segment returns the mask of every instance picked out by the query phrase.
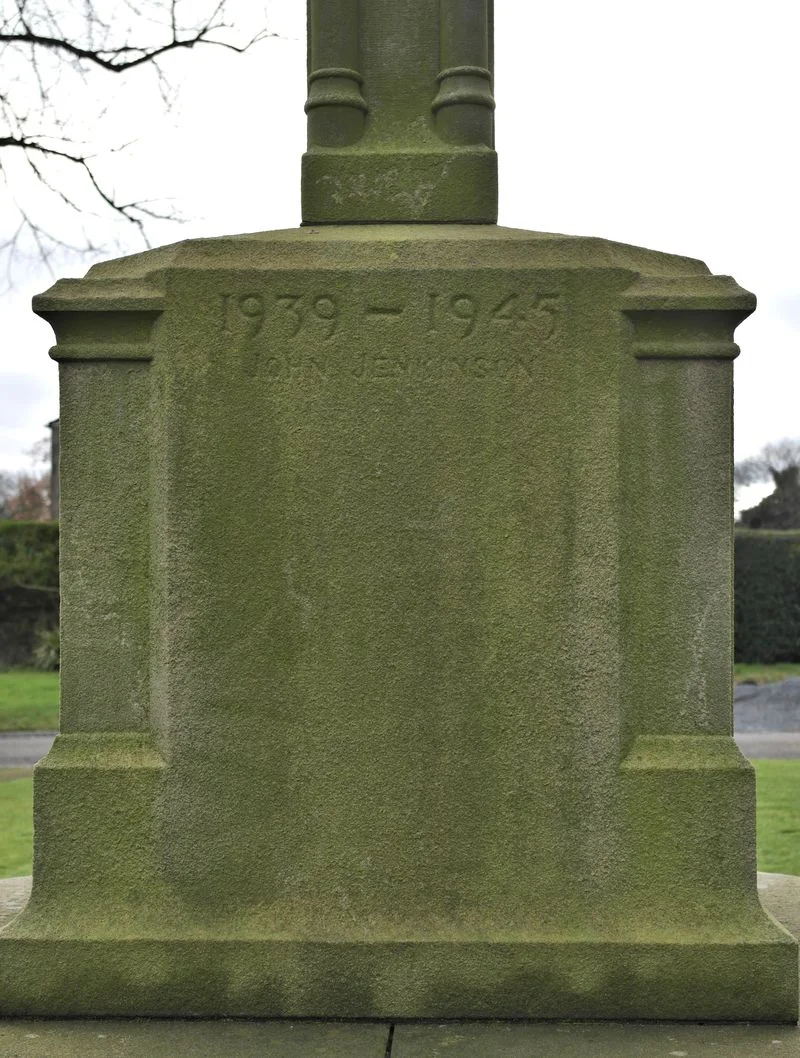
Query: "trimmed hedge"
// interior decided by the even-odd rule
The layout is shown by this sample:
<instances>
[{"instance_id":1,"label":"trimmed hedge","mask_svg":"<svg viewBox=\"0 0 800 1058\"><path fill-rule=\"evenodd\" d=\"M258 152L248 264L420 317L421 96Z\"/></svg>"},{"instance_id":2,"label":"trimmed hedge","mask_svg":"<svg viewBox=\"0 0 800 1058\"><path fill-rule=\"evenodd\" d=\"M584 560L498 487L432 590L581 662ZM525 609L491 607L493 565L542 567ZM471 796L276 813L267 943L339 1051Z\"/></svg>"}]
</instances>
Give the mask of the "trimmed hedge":
<instances>
[{"instance_id":1,"label":"trimmed hedge","mask_svg":"<svg viewBox=\"0 0 800 1058\"><path fill-rule=\"evenodd\" d=\"M735 661L744 663L759 664L800 661L800 530L751 530L737 529L735 536Z\"/></svg>"},{"instance_id":2,"label":"trimmed hedge","mask_svg":"<svg viewBox=\"0 0 800 1058\"><path fill-rule=\"evenodd\" d=\"M30 522L0 519L0 668L32 664L37 632L57 627L59 618L59 535L57 522Z\"/></svg>"}]
</instances>

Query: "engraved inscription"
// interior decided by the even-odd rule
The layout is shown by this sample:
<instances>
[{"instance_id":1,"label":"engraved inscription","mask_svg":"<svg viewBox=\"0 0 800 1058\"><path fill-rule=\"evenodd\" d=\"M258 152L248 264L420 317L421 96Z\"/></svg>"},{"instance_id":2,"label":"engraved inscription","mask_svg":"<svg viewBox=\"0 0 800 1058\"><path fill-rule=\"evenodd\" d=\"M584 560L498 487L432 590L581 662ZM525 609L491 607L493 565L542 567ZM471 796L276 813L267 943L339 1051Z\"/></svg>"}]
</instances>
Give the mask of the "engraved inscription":
<instances>
[{"instance_id":1,"label":"engraved inscription","mask_svg":"<svg viewBox=\"0 0 800 1058\"><path fill-rule=\"evenodd\" d=\"M398 354L371 353L356 356L351 359L348 374L352 377L365 382L392 380L401 380L409 382L430 382L456 378L480 380L495 380L504 382L532 380L534 376L534 355L522 355L495 356L468 354L451 354L423 356L406 356Z\"/></svg>"},{"instance_id":2,"label":"engraved inscription","mask_svg":"<svg viewBox=\"0 0 800 1058\"><path fill-rule=\"evenodd\" d=\"M428 295L428 334L437 334L443 314L448 314L453 320L460 321L463 326L460 330L460 337L468 337L474 332L478 311L475 299L467 294L456 294L449 296L432 293Z\"/></svg>"},{"instance_id":3,"label":"engraved inscription","mask_svg":"<svg viewBox=\"0 0 800 1058\"><path fill-rule=\"evenodd\" d=\"M560 295L525 295L515 292L509 294L491 307L482 304L470 294L444 295L432 292L428 296L427 317L429 334L438 334L447 323L457 321L461 338L467 338L473 335L478 324L484 321L510 329L526 328L539 339L547 341L555 335L557 326Z\"/></svg>"},{"instance_id":4,"label":"engraved inscription","mask_svg":"<svg viewBox=\"0 0 800 1058\"><path fill-rule=\"evenodd\" d=\"M533 380L536 348L557 337L561 320L559 293L510 290L492 296L473 294L463 289L420 291L402 299L336 294L323 290L304 292L295 288L265 294L257 292L227 293L219 296L220 330L243 353L243 368L278 383L302 382L322 384L336 379L372 383L432 383L460 380L523 384ZM482 339L499 333L509 335L509 341L487 341L488 350L481 349ZM358 338L355 351L346 336L356 326ZM404 348L397 346L398 329L408 338Z\"/></svg>"},{"instance_id":5,"label":"engraved inscription","mask_svg":"<svg viewBox=\"0 0 800 1058\"><path fill-rule=\"evenodd\" d=\"M328 324L327 338L332 338L338 328L339 315L336 301L332 297L323 296L317 298L314 302L313 307L313 311L318 320L322 321Z\"/></svg>"},{"instance_id":6,"label":"engraved inscription","mask_svg":"<svg viewBox=\"0 0 800 1058\"><path fill-rule=\"evenodd\" d=\"M265 299L259 294L249 294L240 296L230 295L223 295L221 299L222 311L222 331L226 334L252 338L258 335L262 329L266 318Z\"/></svg>"},{"instance_id":7,"label":"engraved inscription","mask_svg":"<svg viewBox=\"0 0 800 1058\"><path fill-rule=\"evenodd\" d=\"M277 298L277 304L285 314L289 321L289 333L291 337L297 336L301 330L303 325L303 317L301 305L302 299L302 295L285 295Z\"/></svg>"},{"instance_id":8,"label":"engraved inscription","mask_svg":"<svg viewBox=\"0 0 800 1058\"><path fill-rule=\"evenodd\" d=\"M276 336L297 338L302 332L317 328L326 340L332 338L338 329L339 321L339 310L337 300L329 295L311 296L294 293L282 293L268 299L258 293L240 295L228 294L221 296L221 329L224 334L247 340L259 337L265 330L268 323L274 323Z\"/></svg>"},{"instance_id":9,"label":"engraved inscription","mask_svg":"<svg viewBox=\"0 0 800 1058\"><path fill-rule=\"evenodd\" d=\"M426 334L432 335L449 333L464 339L472 337L482 324L514 331L526 329L543 342L555 337L558 328L560 295L510 292L496 302L484 301L466 292L456 291L451 293L430 292L427 296L423 313ZM274 324L277 336L296 338L313 327L322 326L324 337L331 338L339 331L341 314L338 299L330 294L310 295L284 291L269 299L258 293L221 295L221 331L226 334L246 339L258 338L270 321ZM358 306L363 317L375 319L399 320L406 315L407 306L401 303L381 304L366 302Z\"/></svg>"}]
</instances>

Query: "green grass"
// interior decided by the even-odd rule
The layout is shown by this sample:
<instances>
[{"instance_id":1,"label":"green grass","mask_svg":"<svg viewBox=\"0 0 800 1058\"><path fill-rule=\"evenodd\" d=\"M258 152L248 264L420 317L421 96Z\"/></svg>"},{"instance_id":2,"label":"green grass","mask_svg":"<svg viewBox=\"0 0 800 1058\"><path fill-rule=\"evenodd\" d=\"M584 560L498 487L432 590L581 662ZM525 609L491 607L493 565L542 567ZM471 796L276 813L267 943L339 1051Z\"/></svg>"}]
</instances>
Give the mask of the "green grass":
<instances>
[{"instance_id":1,"label":"green grass","mask_svg":"<svg viewBox=\"0 0 800 1058\"><path fill-rule=\"evenodd\" d=\"M800 875L800 760L754 760L757 783L757 838L759 871Z\"/></svg>"},{"instance_id":2,"label":"green grass","mask_svg":"<svg viewBox=\"0 0 800 1058\"><path fill-rule=\"evenodd\" d=\"M768 665L736 663L734 667L734 678L736 683L751 682L759 684L779 682L785 679L800 677L800 663L779 663Z\"/></svg>"},{"instance_id":3,"label":"green grass","mask_svg":"<svg viewBox=\"0 0 800 1058\"><path fill-rule=\"evenodd\" d=\"M0 772L0 877L13 877L31 874L32 846L32 778L15 778L3 782L3 776L8 773Z\"/></svg>"},{"instance_id":4,"label":"green grass","mask_svg":"<svg viewBox=\"0 0 800 1058\"><path fill-rule=\"evenodd\" d=\"M757 782L757 834L759 871L800 875L800 760L760 760L754 762ZM32 810L32 780L28 777L15 777L20 773L0 772L0 878L29 874L31 870ZM13 775L8 781L2 780Z\"/></svg>"},{"instance_id":5,"label":"green grass","mask_svg":"<svg viewBox=\"0 0 800 1058\"><path fill-rule=\"evenodd\" d=\"M25 731L58 730L59 673L55 672L43 672L23 670L0 671L0 731Z\"/></svg>"}]
</instances>

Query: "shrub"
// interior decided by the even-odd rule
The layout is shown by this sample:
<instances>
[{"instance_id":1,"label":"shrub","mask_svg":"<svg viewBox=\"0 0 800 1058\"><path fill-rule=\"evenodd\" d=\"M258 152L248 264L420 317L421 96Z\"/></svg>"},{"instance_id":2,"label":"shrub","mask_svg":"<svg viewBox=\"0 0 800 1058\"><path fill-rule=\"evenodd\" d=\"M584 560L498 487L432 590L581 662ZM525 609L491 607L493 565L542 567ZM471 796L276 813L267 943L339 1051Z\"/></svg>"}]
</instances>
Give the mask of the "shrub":
<instances>
[{"instance_id":1,"label":"shrub","mask_svg":"<svg viewBox=\"0 0 800 1058\"><path fill-rule=\"evenodd\" d=\"M800 531L737 530L735 540L735 658L737 662L768 664L778 662L800 662Z\"/></svg>"},{"instance_id":2,"label":"shrub","mask_svg":"<svg viewBox=\"0 0 800 1058\"><path fill-rule=\"evenodd\" d=\"M29 522L10 520L0 522L0 668L32 664L38 636L57 628L59 612L58 563L58 524L54 522Z\"/></svg>"},{"instance_id":3,"label":"shrub","mask_svg":"<svg viewBox=\"0 0 800 1058\"><path fill-rule=\"evenodd\" d=\"M38 629L36 633L32 655L35 668L41 671L57 671L60 666L60 634L58 626Z\"/></svg>"}]
</instances>

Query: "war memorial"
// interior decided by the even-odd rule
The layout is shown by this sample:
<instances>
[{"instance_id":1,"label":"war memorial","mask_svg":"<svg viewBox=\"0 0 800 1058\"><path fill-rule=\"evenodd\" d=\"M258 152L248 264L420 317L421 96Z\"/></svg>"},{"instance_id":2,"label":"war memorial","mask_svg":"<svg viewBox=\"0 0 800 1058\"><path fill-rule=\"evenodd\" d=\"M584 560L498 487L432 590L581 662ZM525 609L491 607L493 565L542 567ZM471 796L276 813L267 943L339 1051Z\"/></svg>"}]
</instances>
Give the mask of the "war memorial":
<instances>
[{"instance_id":1,"label":"war memorial","mask_svg":"<svg viewBox=\"0 0 800 1058\"><path fill-rule=\"evenodd\" d=\"M129 1040L121 1054L431 1056L615 1055L691 1054L799 1055L797 942L760 903L756 886L754 774L732 738L731 465L733 331L754 308L754 296L694 260L601 240L498 228L490 0L310 0L308 150L303 161L303 226L293 230L195 240L99 265L35 298L35 310L53 326L61 378L62 671L61 735L35 772L35 853L31 900L0 934L0 1053L93 1056L98 1037Z\"/></svg>"}]
</instances>

